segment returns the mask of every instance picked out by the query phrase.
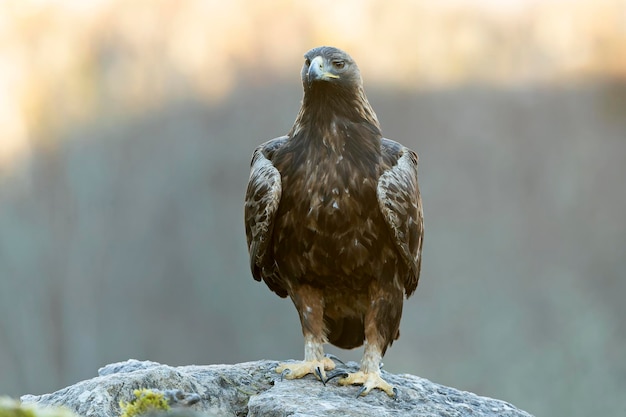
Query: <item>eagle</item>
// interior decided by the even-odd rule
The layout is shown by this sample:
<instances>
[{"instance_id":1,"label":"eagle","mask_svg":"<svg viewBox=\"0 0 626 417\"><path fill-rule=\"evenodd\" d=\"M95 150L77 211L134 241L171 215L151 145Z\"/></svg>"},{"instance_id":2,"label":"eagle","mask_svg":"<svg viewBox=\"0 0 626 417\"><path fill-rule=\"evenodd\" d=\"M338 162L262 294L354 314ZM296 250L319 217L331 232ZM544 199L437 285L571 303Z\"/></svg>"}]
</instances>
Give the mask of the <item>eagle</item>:
<instances>
[{"instance_id":1,"label":"eagle","mask_svg":"<svg viewBox=\"0 0 626 417\"><path fill-rule=\"evenodd\" d=\"M348 53L333 47L323 46L312 49L305 54L301 75L304 92L300 110L290 131L285 135L266 142L254 149L245 199L244 217L251 271L255 280L264 281L271 291L283 298L289 296L298 311L304 339L304 361L279 364L276 370L289 380L313 374L325 384L329 379L339 376L339 385L362 385L356 397L366 395L373 389L380 389L393 398L398 391L380 376L381 360L387 349L398 338L404 298L412 295L418 285L423 237L423 212L417 177L418 157L415 152L395 141L383 137L378 119L365 94L359 69ZM332 355L323 355L326 342L345 350L365 345L359 372L349 373L336 369Z\"/></svg>"}]
</instances>

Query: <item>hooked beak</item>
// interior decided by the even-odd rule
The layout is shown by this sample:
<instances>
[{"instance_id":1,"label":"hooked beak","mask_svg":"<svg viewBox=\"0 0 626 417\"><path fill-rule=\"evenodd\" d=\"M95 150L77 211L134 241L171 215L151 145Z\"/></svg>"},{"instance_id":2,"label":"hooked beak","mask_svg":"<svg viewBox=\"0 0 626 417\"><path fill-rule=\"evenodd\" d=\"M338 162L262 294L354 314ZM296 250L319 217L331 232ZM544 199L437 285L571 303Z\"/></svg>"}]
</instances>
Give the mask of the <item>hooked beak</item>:
<instances>
[{"instance_id":1,"label":"hooked beak","mask_svg":"<svg viewBox=\"0 0 626 417\"><path fill-rule=\"evenodd\" d=\"M307 75L309 83L314 81L321 80L325 80L336 79L340 77L325 70L324 64L324 60L322 56L318 56L311 61Z\"/></svg>"}]
</instances>

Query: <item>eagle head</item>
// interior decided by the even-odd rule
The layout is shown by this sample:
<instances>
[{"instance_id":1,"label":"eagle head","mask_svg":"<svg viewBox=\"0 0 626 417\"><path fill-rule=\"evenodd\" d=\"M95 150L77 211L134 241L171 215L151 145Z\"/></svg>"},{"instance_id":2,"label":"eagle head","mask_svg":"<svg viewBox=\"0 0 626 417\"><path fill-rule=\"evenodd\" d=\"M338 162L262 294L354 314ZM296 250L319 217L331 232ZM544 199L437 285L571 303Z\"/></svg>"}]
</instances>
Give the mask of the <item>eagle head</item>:
<instances>
[{"instance_id":1,"label":"eagle head","mask_svg":"<svg viewBox=\"0 0 626 417\"><path fill-rule=\"evenodd\" d=\"M301 72L304 94L299 114L288 136L292 137L300 132L311 133L326 129L332 131L336 123L346 125L362 124L367 125L377 138L381 137L380 127L376 116L368 101L363 88L363 84L359 69L354 60L345 52L335 47L321 46L310 50L304 55L305 61Z\"/></svg>"},{"instance_id":2,"label":"eagle head","mask_svg":"<svg viewBox=\"0 0 626 417\"><path fill-rule=\"evenodd\" d=\"M359 69L355 62L346 52L334 47L323 46L309 50L304 56L305 60L301 72L302 82L305 90L313 89L317 87L324 88L335 87L350 90L359 90L362 86L362 81Z\"/></svg>"}]
</instances>

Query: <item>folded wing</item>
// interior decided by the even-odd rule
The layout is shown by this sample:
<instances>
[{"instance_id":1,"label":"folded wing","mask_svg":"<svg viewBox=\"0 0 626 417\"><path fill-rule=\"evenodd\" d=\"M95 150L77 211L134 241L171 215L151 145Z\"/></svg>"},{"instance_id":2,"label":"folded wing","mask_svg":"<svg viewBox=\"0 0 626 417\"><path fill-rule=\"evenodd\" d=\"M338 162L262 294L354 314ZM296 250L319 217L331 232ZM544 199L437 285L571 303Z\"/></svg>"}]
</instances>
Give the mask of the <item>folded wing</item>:
<instances>
[{"instance_id":1,"label":"folded wing","mask_svg":"<svg viewBox=\"0 0 626 417\"><path fill-rule=\"evenodd\" d=\"M245 224L248 248L250 256L250 267L254 278L258 281L264 280L270 289L283 298L287 295L275 265L271 244L275 217L282 195L281 175L271 162L271 156L275 150L284 144L288 137L284 136L269 141L261 145L254 151L251 163L251 170L245 200Z\"/></svg>"},{"instance_id":2,"label":"folded wing","mask_svg":"<svg viewBox=\"0 0 626 417\"><path fill-rule=\"evenodd\" d=\"M377 189L377 196L380 209L391 232L399 251L409 270L404 285L407 296L411 295L417 287L421 265L421 255L424 230L422 204L417 179L418 157L416 153L394 141L383 139L382 146L384 164L386 168L379 178Z\"/></svg>"}]
</instances>

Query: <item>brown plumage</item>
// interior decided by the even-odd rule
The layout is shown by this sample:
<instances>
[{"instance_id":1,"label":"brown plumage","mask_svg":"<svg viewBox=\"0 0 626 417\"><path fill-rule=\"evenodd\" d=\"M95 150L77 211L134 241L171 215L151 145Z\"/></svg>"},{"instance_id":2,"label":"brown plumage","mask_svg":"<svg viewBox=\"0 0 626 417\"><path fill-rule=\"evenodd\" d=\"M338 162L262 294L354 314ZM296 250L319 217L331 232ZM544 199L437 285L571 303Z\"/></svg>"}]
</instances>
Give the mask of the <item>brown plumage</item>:
<instances>
[{"instance_id":1,"label":"brown plumage","mask_svg":"<svg viewBox=\"0 0 626 417\"><path fill-rule=\"evenodd\" d=\"M326 370L334 369L334 363L323 355L323 344L328 342L342 348L353 348L366 344L360 372L343 376L340 384L363 384L362 395L377 387L394 396L394 389L380 378L379 363L386 350L398 336L404 295L410 296L417 287L420 272L423 225L422 205L417 182L417 154L396 142L383 138L378 120L365 95L359 70L352 58L340 49L320 46L306 53L301 75L304 91L302 105L294 125L287 135L265 142L254 151L245 204L245 222L252 274L257 281L263 280L271 290L282 297L289 296L298 310L305 340L305 359L302 363L281 365L277 370L294 379L313 372L326 383Z\"/></svg>"}]
</instances>

